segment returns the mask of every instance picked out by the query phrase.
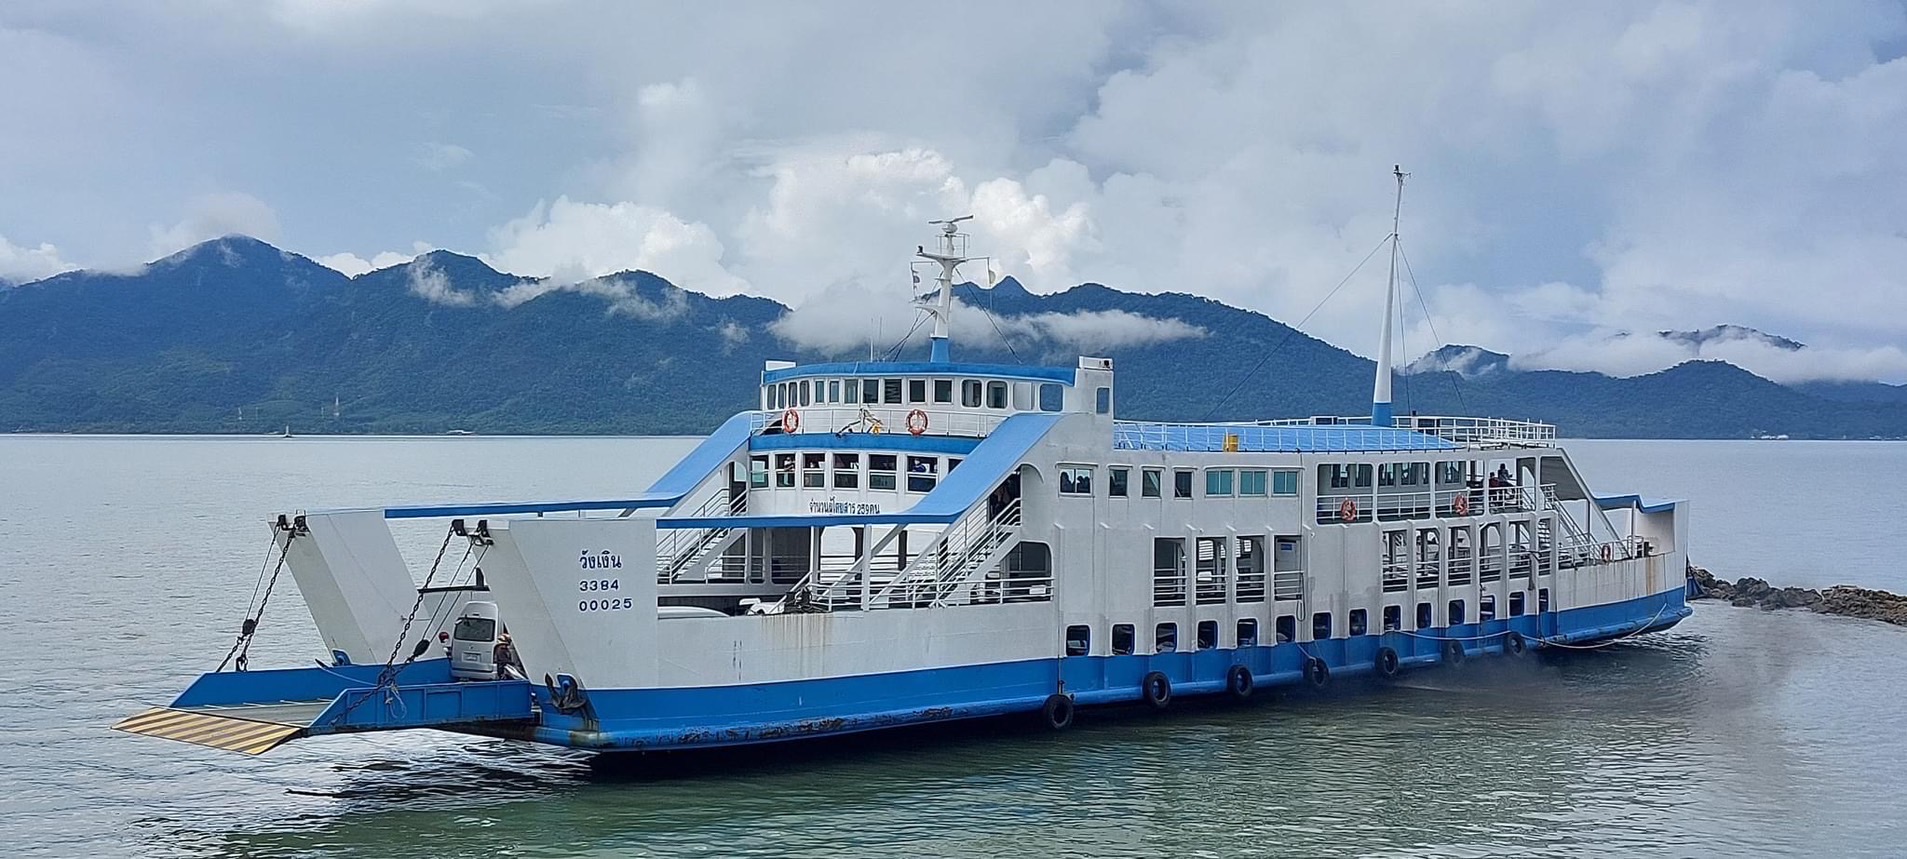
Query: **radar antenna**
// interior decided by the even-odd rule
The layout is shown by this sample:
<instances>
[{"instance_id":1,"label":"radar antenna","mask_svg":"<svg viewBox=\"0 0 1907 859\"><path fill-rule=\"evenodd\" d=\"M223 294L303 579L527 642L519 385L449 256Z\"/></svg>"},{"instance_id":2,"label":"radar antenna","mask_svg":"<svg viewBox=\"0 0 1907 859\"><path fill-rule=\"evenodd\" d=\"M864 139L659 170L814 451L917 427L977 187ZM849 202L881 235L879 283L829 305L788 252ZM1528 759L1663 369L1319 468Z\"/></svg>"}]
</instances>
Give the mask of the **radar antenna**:
<instances>
[{"instance_id":1,"label":"radar antenna","mask_svg":"<svg viewBox=\"0 0 1907 859\"><path fill-rule=\"evenodd\" d=\"M953 286L959 265L972 259L966 255L968 236L960 231L959 223L974 219L974 215L969 214L953 218L933 220L928 223L941 228L937 248L930 250L923 245L917 247L917 257L937 263L941 269L935 279L938 289L933 303L922 305L935 321L931 336L930 362L950 363L949 331Z\"/></svg>"}]
</instances>

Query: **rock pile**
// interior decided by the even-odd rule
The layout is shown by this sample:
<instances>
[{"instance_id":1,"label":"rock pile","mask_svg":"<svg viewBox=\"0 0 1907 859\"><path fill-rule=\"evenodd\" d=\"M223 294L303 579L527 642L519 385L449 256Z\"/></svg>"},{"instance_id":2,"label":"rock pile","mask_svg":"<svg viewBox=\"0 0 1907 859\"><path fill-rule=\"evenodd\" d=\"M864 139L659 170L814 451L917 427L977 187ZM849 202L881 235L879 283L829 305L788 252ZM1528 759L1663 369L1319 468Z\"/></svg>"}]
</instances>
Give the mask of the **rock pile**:
<instances>
[{"instance_id":1,"label":"rock pile","mask_svg":"<svg viewBox=\"0 0 1907 859\"><path fill-rule=\"evenodd\" d=\"M1745 577L1732 583L1715 577L1706 569L1690 565L1688 575L1700 589L1697 598L1724 600L1735 606L1756 607L1766 610L1789 608L1803 608L1822 613L1876 620L1907 626L1907 597L1883 591L1840 585L1822 591L1793 587L1776 587L1759 578Z\"/></svg>"}]
</instances>

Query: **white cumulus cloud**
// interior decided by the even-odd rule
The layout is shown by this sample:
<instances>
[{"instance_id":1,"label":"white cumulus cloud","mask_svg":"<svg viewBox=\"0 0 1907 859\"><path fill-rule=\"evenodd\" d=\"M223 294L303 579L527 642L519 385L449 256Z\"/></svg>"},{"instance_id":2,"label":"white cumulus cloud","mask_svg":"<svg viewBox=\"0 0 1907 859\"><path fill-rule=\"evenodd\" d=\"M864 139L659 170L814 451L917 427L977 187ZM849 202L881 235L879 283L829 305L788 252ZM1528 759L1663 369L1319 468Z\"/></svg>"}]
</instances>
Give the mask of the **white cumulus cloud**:
<instances>
[{"instance_id":1,"label":"white cumulus cloud","mask_svg":"<svg viewBox=\"0 0 1907 859\"><path fill-rule=\"evenodd\" d=\"M5 235L0 235L0 279L16 283L24 283L79 268L63 259L57 247L49 243L43 242L31 247L13 244Z\"/></svg>"}]
</instances>

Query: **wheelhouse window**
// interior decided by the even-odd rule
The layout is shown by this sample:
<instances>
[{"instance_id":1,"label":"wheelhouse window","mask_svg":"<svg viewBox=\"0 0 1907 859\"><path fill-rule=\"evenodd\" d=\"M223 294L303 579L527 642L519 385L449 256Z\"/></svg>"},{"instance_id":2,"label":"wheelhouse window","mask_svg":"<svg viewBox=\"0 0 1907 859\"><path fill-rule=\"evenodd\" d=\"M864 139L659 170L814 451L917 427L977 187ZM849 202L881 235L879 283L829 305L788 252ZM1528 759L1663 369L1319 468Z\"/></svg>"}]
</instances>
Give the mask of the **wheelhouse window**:
<instances>
[{"instance_id":1,"label":"wheelhouse window","mask_svg":"<svg viewBox=\"0 0 1907 859\"><path fill-rule=\"evenodd\" d=\"M902 404L903 379L891 378L882 380L882 403L887 404Z\"/></svg>"},{"instance_id":2,"label":"wheelhouse window","mask_svg":"<svg viewBox=\"0 0 1907 859\"><path fill-rule=\"evenodd\" d=\"M1003 381L989 381L987 385L987 407L993 409L999 409L1003 410L1008 408L1008 385Z\"/></svg>"},{"instance_id":3,"label":"wheelhouse window","mask_svg":"<svg viewBox=\"0 0 1907 859\"><path fill-rule=\"evenodd\" d=\"M949 404L953 401L953 395L954 379L936 379L932 381L934 403Z\"/></svg>"},{"instance_id":4,"label":"wheelhouse window","mask_svg":"<svg viewBox=\"0 0 1907 859\"><path fill-rule=\"evenodd\" d=\"M1271 473L1271 494L1275 496L1296 496L1299 491L1299 472L1295 470L1276 470Z\"/></svg>"},{"instance_id":5,"label":"wheelhouse window","mask_svg":"<svg viewBox=\"0 0 1907 859\"><path fill-rule=\"evenodd\" d=\"M764 455L751 456L749 480L750 487L756 489L764 489L769 486L768 465L768 457Z\"/></svg>"},{"instance_id":6,"label":"wheelhouse window","mask_svg":"<svg viewBox=\"0 0 1907 859\"><path fill-rule=\"evenodd\" d=\"M1206 478L1205 494L1209 497L1230 496L1234 494L1234 487L1235 471L1228 469L1210 469L1205 472Z\"/></svg>"},{"instance_id":7,"label":"wheelhouse window","mask_svg":"<svg viewBox=\"0 0 1907 859\"><path fill-rule=\"evenodd\" d=\"M865 404L877 404L880 400L880 380L874 379L865 379L862 383L862 402Z\"/></svg>"},{"instance_id":8,"label":"wheelhouse window","mask_svg":"<svg viewBox=\"0 0 1907 859\"><path fill-rule=\"evenodd\" d=\"M795 453L780 453L775 455L775 465L776 469L775 482L777 488L791 488L796 485L795 466Z\"/></svg>"},{"instance_id":9,"label":"wheelhouse window","mask_svg":"<svg viewBox=\"0 0 1907 859\"><path fill-rule=\"evenodd\" d=\"M1091 495L1093 468L1087 467L1068 466L1059 469L1059 492L1063 495Z\"/></svg>"},{"instance_id":10,"label":"wheelhouse window","mask_svg":"<svg viewBox=\"0 0 1907 859\"><path fill-rule=\"evenodd\" d=\"M982 405L982 381L969 379L961 381L961 388L962 396L961 403L964 407L977 408Z\"/></svg>"},{"instance_id":11,"label":"wheelhouse window","mask_svg":"<svg viewBox=\"0 0 1907 859\"><path fill-rule=\"evenodd\" d=\"M925 403L927 399L927 379L909 379L907 383L907 401L911 404Z\"/></svg>"},{"instance_id":12,"label":"wheelhouse window","mask_svg":"<svg viewBox=\"0 0 1907 859\"><path fill-rule=\"evenodd\" d=\"M1155 498L1162 497L1162 471L1158 469L1149 469L1142 469L1142 497Z\"/></svg>"},{"instance_id":13,"label":"wheelhouse window","mask_svg":"<svg viewBox=\"0 0 1907 859\"><path fill-rule=\"evenodd\" d=\"M859 465L860 453L836 453L833 458L833 487L839 489L855 489L859 487Z\"/></svg>"},{"instance_id":14,"label":"wheelhouse window","mask_svg":"<svg viewBox=\"0 0 1907 859\"><path fill-rule=\"evenodd\" d=\"M868 456L869 480L868 485L870 489L881 490L893 490L897 488L896 470L897 466L897 456L889 454L871 454Z\"/></svg>"},{"instance_id":15,"label":"wheelhouse window","mask_svg":"<svg viewBox=\"0 0 1907 859\"><path fill-rule=\"evenodd\" d=\"M908 456L907 461L908 470L907 485L908 491L922 493L931 491L937 483L938 476L938 458L929 456Z\"/></svg>"},{"instance_id":16,"label":"wheelhouse window","mask_svg":"<svg viewBox=\"0 0 1907 859\"><path fill-rule=\"evenodd\" d=\"M827 402L832 403L839 403L841 400L841 384L840 380L830 380L828 383L828 393Z\"/></svg>"},{"instance_id":17,"label":"wheelhouse window","mask_svg":"<svg viewBox=\"0 0 1907 859\"><path fill-rule=\"evenodd\" d=\"M823 453L801 453L802 465L801 478L803 488L825 488L827 475L825 468L827 454Z\"/></svg>"},{"instance_id":18,"label":"wheelhouse window","mask_svg":"<svg viewBox=\"0 0 1907 859\"><path fill-rule=\"evenodd\" d=\"M860 401L860 379L848 379L844 381L844 393L843 402L851 404L858 404Z\"/></svg>"},{"instance_id":19,"label":"wheelhouse window","mask_svg":"<svg viewBox=\"0 0 1907 859\"><path fill-rule=\"evenodd\" d=\"M1267 496L1267 472L1263 470L1240 470L1238 477L1238 494L1242 496Z\"/></svg>"},{"instance_id":20,"label":"wheelhouse window","mask_svg":"<svg viewBox=\"0 0 1907 859\"><path fill-rule=\"evenodd\" d=\"M1057 412L1063 410L1064 395L1063 386L1057 383L1044 383L1039 386L1038 393L1038 409L1047 412Z\"/></svg>"},{"instance_id":21,"label":"wheelhouse window","mask_svg":"<svg viewBox=\"0 0 1907 859\"><path fill-rule=\"evenodd\" d=\"M1193 497L1193 472L1189 470L1176 470L1174 474L1174 498L1187 499Z\"/></svg>"},{"instance_id":22,"label":"wheelhouse window","mask_svg":"<svg viewBox=\"0 0 1907 859\"><path fill-rule=\"evenodd\" d=\"M1129 479L1130 469L1125 467L1110 467L1109 472L1109 480L1108 484L1110 497L1127 497L1129 493Z\"/></svg>"}]
</instances>

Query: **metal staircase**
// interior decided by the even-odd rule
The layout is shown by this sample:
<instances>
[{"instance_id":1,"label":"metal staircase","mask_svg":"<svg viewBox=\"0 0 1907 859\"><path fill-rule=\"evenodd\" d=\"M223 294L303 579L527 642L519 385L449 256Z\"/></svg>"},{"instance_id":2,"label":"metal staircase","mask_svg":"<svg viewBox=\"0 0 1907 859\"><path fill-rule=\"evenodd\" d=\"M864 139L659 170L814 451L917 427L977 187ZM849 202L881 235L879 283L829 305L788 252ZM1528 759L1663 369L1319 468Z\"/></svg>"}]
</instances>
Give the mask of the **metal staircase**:
<instances>
[{"instance_id":1,"label":"metal staircase","mask_svg":"<svg viewBox=\"0 0 1907 859\"><path fill-rule=\"evenodd\" d=\"M1001 601L1009 597L994 570L1016 543L1021 523L1021 505L1016 498L990 517L987 505L977 506L937 535L904 566L896 569L897 560L878 554L889 545L898 529L866 549L860 557L823 564L803 578L779 604L778 612L823 611L858 608L911 608ZM1050 576L1038 583L1050 587ZM1014 583L1033 586L1032 580Z\"/></svg>"},{"instance_id":2,"label":"metal staircase","mask_svg":"<svg viewBox=\"0 0 1907 859\"><path fill-rule=\"evenodd\" d=\"M670 529L659 533L657 544L658 583L669 584L678 581L685 572L698 569L708 558L729 548L742 533L739 529L718 526L700 529ZM694 518L738 515L746 510L747 494L738 492L731 499L726 492L718 492L687 516Z\"/></svg>"}]
</instances>

